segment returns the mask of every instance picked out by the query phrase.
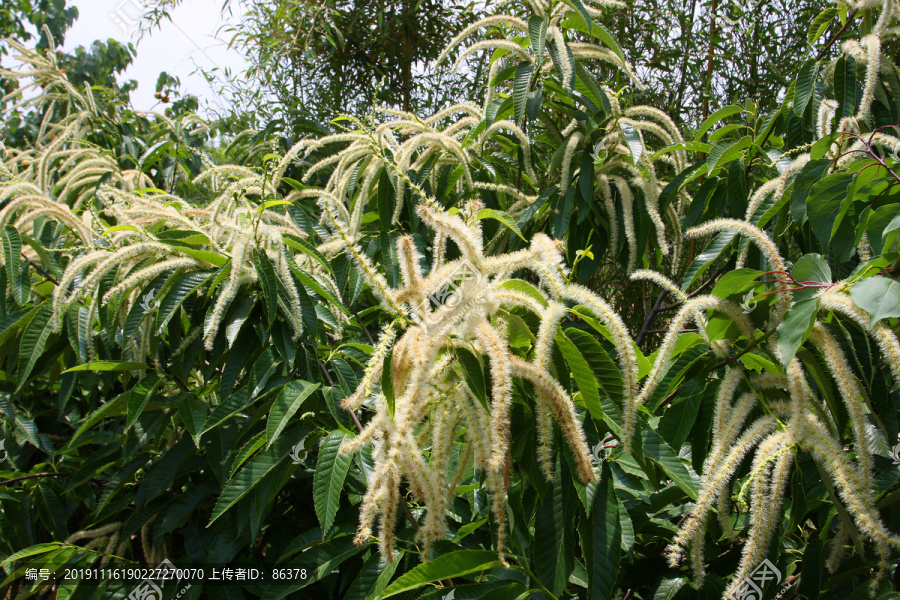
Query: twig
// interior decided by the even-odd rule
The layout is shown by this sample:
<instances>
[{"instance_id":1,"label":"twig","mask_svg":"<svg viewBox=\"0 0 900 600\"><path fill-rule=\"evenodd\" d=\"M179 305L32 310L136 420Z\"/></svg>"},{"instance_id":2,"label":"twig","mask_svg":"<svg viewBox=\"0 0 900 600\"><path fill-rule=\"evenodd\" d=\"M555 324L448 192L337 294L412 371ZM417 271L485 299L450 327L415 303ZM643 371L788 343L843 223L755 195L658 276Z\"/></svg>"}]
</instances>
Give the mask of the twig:
<instances>
[{"instance_id":1,"label":"twig","mask_svg":"<svg viewBox=\"0 0 900 600\"><path fill-rule=\"evenodd\" d=\"M856 16L856 10L852 10L848 15L846 23L841 28L829 41L822 49L816 57L817 62L822 59L847 28Z\"/></svg>"},{"instance_id":2,"label":"twig","mask_svg":"<svg viewBox=\"0 0 900 600\"><path fill-rule=\"evenodd\" d=\"M22 252L22 257L37 271L44 276L44 277L55 285L59 286L59 283L52 275L48 273L39 265L35 263L30 259Z\"/></svg>"},{"instance_id":3,"label":"twig","mask_svg":"<svg viewBox=\"0 0 900 600\"><path fill-rule=\"evenodd\" d=\"M368 330L361 320L356 310L349 306L351 312L358 323L363 330L371 346L375 346L376 342L373 339Z\"/></svg>"},{"instance_id":4,"label":"twig","mask_svg":"<svg viewBox=\"0 0 900 600\"><path fill-rule=\"evenodd\" d=\"M650 327L659 312L666 295L670 292L664 289L659 295L647 316L640 331L635 339L635 344L639 345L642 343L646 336L650 331Z\"/></svg>"},{"instance_id":5,"label":"twig","mask_svg":"<svg viewBox=\"0 0 900 600\"><path fill-rule=\"evenodd\" d=\"M68 476L70 473L54 472L41 472L43 473L38 473L21 476L5 480L0 481L0 486L9 485L19 481L36 478Z\"/></svg>"}]
</instances>

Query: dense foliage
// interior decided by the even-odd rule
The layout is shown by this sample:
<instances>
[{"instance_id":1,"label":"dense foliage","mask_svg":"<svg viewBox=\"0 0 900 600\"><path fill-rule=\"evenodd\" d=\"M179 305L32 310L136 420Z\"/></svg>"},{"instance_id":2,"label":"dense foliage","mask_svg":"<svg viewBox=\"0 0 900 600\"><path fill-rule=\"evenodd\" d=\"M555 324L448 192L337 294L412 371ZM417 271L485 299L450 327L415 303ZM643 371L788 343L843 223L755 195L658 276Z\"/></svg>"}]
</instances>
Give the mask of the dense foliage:
<instances>
[{"instance_id":1,"label":"dense foliage","mask_svg":"<svg viewBox=\"0 0 900 600\"><path fill-rule=\"evenodd\" d=\"M893 57L900 19L894 0L837 3L808 16L807 53L772 96L705 110L689 133L675 122L729 92L683 96L671 113L646 103L669 93L645 84L610 30L625 6L615 1L527 0L461 26L434 60L448 75L469 56L484 54L483 97L421 114L380 104L335 120L299 141L204 122L182 107L163 116L134 113L122 92L66 70L53 51L9 41L22 67L0 75L23 84L7 99L0 178L0 343L0 549L7 597L126 598L133 589L111 581L43 586L22 579L23 564L47 565L274 563L308 568L307 576L282 585L165 587L165 597L292 598L568 598L679 599L737 597L772 598L896 598L900 584L900 393L900 251L900 73ZM693 55L679 68L701 82ZM765 564L779 576L754 578Z\"/></svg>"}]
</instances>

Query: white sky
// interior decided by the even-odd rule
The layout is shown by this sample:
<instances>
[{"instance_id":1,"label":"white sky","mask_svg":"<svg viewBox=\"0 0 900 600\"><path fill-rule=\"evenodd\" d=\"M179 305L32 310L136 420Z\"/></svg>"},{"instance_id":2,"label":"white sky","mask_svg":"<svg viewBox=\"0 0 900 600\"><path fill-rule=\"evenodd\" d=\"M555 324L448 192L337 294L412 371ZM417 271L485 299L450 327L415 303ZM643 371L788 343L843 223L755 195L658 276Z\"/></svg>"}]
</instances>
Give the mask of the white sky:
<instances>
[{"instance_id":1,"label":"white sky","mask_svg":"<svg viewBox=\"0 0 900 600\"><path fill-rule=\"evenodd\" d=\"M211 84L198 72L199 68L221 74L227 68L234 74L238 73L247 65L240 53L226 47L232 34L219 28L240 19L240 3L233 2L234 16L223 18L221 12L222 0L184 0L183 4L173 11L171 22L165 19L159 28L144 36L136 45L137 57L119 80L135 79L139 84L131 97L135 110L164 109L153 96L158 75L162 70L181 79L181 93L189 93L200 97L200 115L204 114L204 105L219 103L215 82ZM137 40L137 21L143 12L144 0L69 0L68 4L76 6L80 15L66 36L64 49L70 51L79 46L89 47L94 40L116 39L121 43Z\"/></svg>"}]
</instances>

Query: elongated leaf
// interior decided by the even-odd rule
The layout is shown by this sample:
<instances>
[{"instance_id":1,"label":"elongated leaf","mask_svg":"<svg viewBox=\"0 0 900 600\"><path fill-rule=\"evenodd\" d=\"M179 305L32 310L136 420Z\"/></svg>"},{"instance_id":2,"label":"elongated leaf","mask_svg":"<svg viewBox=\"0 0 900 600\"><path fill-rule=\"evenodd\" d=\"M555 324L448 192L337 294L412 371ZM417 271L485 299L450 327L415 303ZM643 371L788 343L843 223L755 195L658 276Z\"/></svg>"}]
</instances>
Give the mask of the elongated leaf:
<instances>
[{"instance_id":1,"label":"elongated leaf","mask_svg":"<svg viewBox=\"0 0 900 600\"><path fill-rule=\"evenodd\" d=\"M793 185L790 202L791 202L791 214L794 220L800 224L804 223L807 219L807 197L809 196L812 186L824 178L826 172L831 165L832 161L825 159L813 160L806 164L796 178Z\"/></svg>"},{"instance_id":2,"label":"elongated leaf","mask_svg":"<svg viewBox=\"0 0 900 600\"><path fill-rule=\"evenodd\" d=\"M229 260L222 255L217 253L198 249L182 245L175 241L162 239L160 242L173 246L177 252L210 264L216 267L223 267Z\"/></svg>"},{"instance_id":3,"label":"elongated leaf","mask_svg":"<svg viewBox=\"0 0 900 600\"><path fill-rule=\"evenodd\" d=\"M261 431L244 444L236 454L228 475L229 480L233 477L235 472L258 450L266 443L266 431Z\"/></svg>"},{"instance_id":4,"label":"elongated leaf","mask_svg":"<svg viewBox=\"0 0 900 600\"><path fill-rule=\"evenodd\" d=\"M247 387L243 387L228 396L222 403L215 407L207 419L200 433L206 432L247 407L252 403L254 399L250 394L251 390Z\"/></svg>"},{"instance_id":5,"label":"elongated leaf","mask_svg":"<svg viewBox=\"0 0 900 600\"><path fill-rule=\"evenodd\" d=\"M400 560L395 560L383 567L381 563L381 557L376 552L366 562L343 596L343 600L372 600L383 592L399 566Z\"/></svg>"},{"instance_id":6,"label":"elongated leaf","mask_svg":"<svg viewBox=\"0 0 900 600\"><path fill-rule=\"evenodd\" d=\"M794 99L794 110L796 114L803 114L807 105L812 97L815 87L814 85L818 70L818 62L813 59L808 59L800 69L795 80Z\"/></svg>"},{"instance_id":7,"label":"elongated leaf","mask_svg":"<svg viewBox=\"0 0 900 600\"><path fill-rule=\"evenodd\" d=\"M687 583L687 579L683 577L668 578L668 577L661 580L653 596L653 600L672 600L685 585Z\"/></svg>"},{"instance_id":8,"label":"elongated leaf","mask_svg":"<svg viewBox=\"0 0 900 600\"><path fill-rule=\"evenodd\" d=\"M567 583L573 567L571 549L574 545L574 539L571 529L572 508L567 488L564 484L568 470L563 471L563 463L557 458L556 475L552 484L548 486L541 504L536 510L534 541L532 550L533 570L538 579L556 596L560 596Z\"/></svg>"},{"instance_id":9,"label":"elongated leaf","mask_svg":"<svg viewBox=\"0 0 900 600\"><path fill-rule=\"evenodd\" d=\"M696 280L724 251L727 246L735 237L737 233L730 231L726 231L718 234L702 253L695 258L685 275L682 284L682 290L686 291Z\"/></svg>"},{"instance_id":10,"label":"elongated leaf","mask_svg":"<svg viewBox=\"0 0 900 600\"><path fill-rule=\"evenodd\" d=\"M612 598L618 574L621 551L621 542L622 530L618 513L625 512L618 504L615 494L612 477L608 466L604 466L588 519L582 518L579 523L579 532L585 557L588 580L588 593L586 597L590 600L607 600Z\"/></svg>"},{"instance_id":11,"label":"elongated leaf","mask_svg":"<svg viewBox=\"0 0 900 600\"><path fill-rule=\"evenodd\" d=\"M44 303L25 329L22 335L19 351L18 380L18 389L22 388L25 384L39 358L43 354L48 340L52 332L52 326L51 321L52 309L49 303Z\"/></svg>"},{"instance_id":12,"label":"elongated leaf","mask_svg":"<svg viewBox=\"0 0 900 600\"><path fill-rule=\"evenodd\" d=\"M825 31L830 25L834 19L838 14L838 9L830 7L821 11L815 18L808 29L807 38L808 43L812 44L822 36Z\"/></svg>"},{"instance_id":13,"label":"elongated leaf","mask_svg":"<svg viewBox=\"0 0 900 600\"><path fill-rule=\"evenodd\" d=\"M228 483L217 500L208 527L254 488L264 476L286 460L292 447L309 432L306 428L298 428L285 433L270 448L255 455Z\"/></svg>"},{"instance_id":14,"label":"elongated leaf","mask_svg":"<svg viewBox=\"0 0 900 600\"><path fill-rule=\"evenodd\" d=\"M266 446L267 450L274 442L304 401L322 385L318 383L314 384L301 380L290 382L282 389L271 408L266 428L268 441Z\"/></svg>"},{"instance_id":15,"label":"elongated leaf","mask_svg":"<svg viewBox=\"0 0 900 600\"><path fill-rule=\"evenodd\" d=\"M566 3L574 7L578 6L578 15L582 18L568 18L562 24L563 27L571 27L588 34L604 43L625 63L625 57L619 44L609 30L589 17L580 0L571 0Z\"/></svg>"},{"instance_id":16,"label":"elongated leaf","mask_svg":"<svg viewBox=\"0 0 900 600\"><path fill-rule=\"evenodd\" d=\"M193 271L179 275L177 280L172 284L159 304L159 308L156 317L156 329L159 334L176 313L187 297L193 293L213 276L215 272L205 271Z\"/></svg>"},{"instance_id":17,"label":"elongated leaf","mask_svg":"<svg viewBox=\"0 0 900 600\"><path fill-rule=\"evenodd\" d=\"M477 220L487 219L486 218L498 220L510 229L524 241L527 241L521 231L515 220L507 213L499 210L485 208L479 211L476 216Z\"/></svg>"},{"instance_id":18,"label":"elongated leaf","mask_svg":"<svg viewBox=\"0 0 900 600\"><path fill-rule=\"evenodd\" d=\"M533 68L532 64L527 61L523 61L517 66L514 81L513 93L515 122L521 123L524 116L526 104L526 97L529 90Z\"/></svg>"},{"instance_id":19,"label":"elongated leaf","mask_svg":"<svg viewBox=\"0 0 900 600\"><path fill-rule=\"evenodd\" d=\"M378 598L386 598L408 591L418 589L426 585L442 580L465 576L470 574L501 567L502 563L495 552L482 550L462 550L444 554L428 562L418 565L392 583Z\"/></svg>"},{"instance_id":20,"label":"elongated leaf","mask_svg":"<svg viewBox=\"0 0 900 600\"><path fill-rule=\"evenodd\" d=\"M857 108L858 90L858 85L856 79L856 63L854 58L845 54L840 57L835 65L834 74L834 89L835 97L839 103L839 107L835 118L839 121L856 113Z\"/></svg>"},{"instance_id":21,"label":"elongated leaf","mask_svg":"<svg viewBox=\"0 0 900 600\"><path fill-rule=\"evenodd\" d=\"M2 230L0 230L0 238L2 242L3 253L8 283L11 287L15 301L21 306L26 304L29 296L31 287L29 278L24 281L20 275L22 242L18 232L13 226L7 226Z\"/></svg>"},{"instance_id":22,"label":"elongated leaf","mask_svg":"<svg viewBox=\"0 0 900 600\"><path fill-rule=\"evenodd\" d=\"M162 377L157 373L151 373L145 377L132 389L128 399L127 408L127 419L124 431L128 431L143 411L149 402L151 397L156 390L162 384Z\"/></svg>"},{"instance_id":23,"label":"elongated leaf","mask_svg":"<svg viewBox=\"0 0 900 600\"><path fill-rule=\"evenodd\" d=\"M693 500L698 498L699 478L690 466L684 464L677 453L651 428L643 428L643 446L644 454L658 464L673 482Z\"/></svg>"},{"instance_id":24,"label":"elongated leaf","mask_svg":"<svg viewBox=\"0 0 900 600\"><path fill-rule=\"evenodd\" d=\"M271 261L265 251L261 251L257 249L253 253L253 259L263 293L267 318L268 326L271 327L277 313L277 277Z\"/></svg>"},{"instance_id":25,"label":"elongated leaf","mask_svg":"<svg viewBox=\"0 0 900 600\"><path fill-rule=\"evenodd\" d=\"M528 21L529 37L535 58L535 64L539 66L543 64L543 61L545 49L546 35L549 23L547 18L536 15L532 15Z\"/></svg>"},{"instance_id":26,"label":"elongated leaf","mask_svg":"<svg viewBox=\"0 0 900 600\"><path fill-rule=\"evenodd\" d=\"M698 142L702 139L704 134L714 125L723 119L736 114L744 112L745 110L742 106L734 105L730 105L720 109L711 114L701 125L695 134L694 141Z\"/></svg>"},{"instance_id":27,"label":"elongated leaf","mask_svg":"<svg viewBox=\"0 0 900 600\"><path fill-rule=\"evenodd\" d=\"M320 448L313 485L314 505L324 535L330 530L339 507L341 491L351 462L351 455L339 452L340 447L348 435L342 431L332 431L324 439Z\"/></svg>"},{"instance_id":28,"label":"elongated leaf","mask_svg":"<svg viewBox=\"0 0 900 600\"><path fill-rule=\"evenodd\" d=\"M752 142L752 136L745 136L739 140L723 140L715 143L711 149L707 160L708 174L713 175L716 168L722 167L740 156L741 151L749 147Z\"/></svg>"},{"instance_id":29,"label":"elongated leaf","mask_svg":"<svg viewBox=\"0 0 900 600\"><path fill-rule=\"evenodd\" d=\"M182 393L176 399L176 404L179 416L188 431L194 440L197 447L200 448L200 437L202 433L202 428L207 416L208 408L204 399L187 393Z\"/></svg>"},{"instance_id":30,"label":"elongated leaf","mask_svg":"<svg viewBox=\"0 0 900 600\"><path fill-rule=\"evenodd\" d=\"M94 371L98 372L121 371L131 371L145 369L149 369L149 365L141 362L125 361L95 361L76 366L63 371L63 373L82 371Z\"/></svg>"},{"instance_id":31,"label":"elongated leaf","mask_svg":"<svg viewBox=\"0 0 900 600\"><path fill-rule=\"evenodd\" d=\"M807 215L813 232L817 237L823 248L827 248L839 226L846 210L842 208L849 187L853 180L853 173L841 172L829 175L812 186L806 200Z\"/></svg>"}]
</instances>

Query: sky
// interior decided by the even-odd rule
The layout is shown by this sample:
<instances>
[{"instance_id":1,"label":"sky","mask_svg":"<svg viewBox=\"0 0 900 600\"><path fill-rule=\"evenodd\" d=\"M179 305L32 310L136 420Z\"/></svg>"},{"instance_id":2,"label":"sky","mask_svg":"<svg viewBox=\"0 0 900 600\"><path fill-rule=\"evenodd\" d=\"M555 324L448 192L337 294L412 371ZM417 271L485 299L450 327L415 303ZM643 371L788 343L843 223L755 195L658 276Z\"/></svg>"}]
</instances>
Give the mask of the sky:
<instances>
[{"instance_id":1,"label":"sky","mask_svg":"<svg viewBox=\"0 0 900 600\"><path fill-rule=\"evenodd\" d=\"M222 101L216 93L216 86L207 82L198 69L223 71L227 68L236 74L245 68L246 62L238 51L226 48L231 34L223 29L240 19L240 6L234 6L234 16L221 15L222 0L186 0L172 12L172 21L164 20L159 28L146 34L137 42L138 22L147 0L69 0L68 4L78 7L79 17L67 34L63 49L69 51L79 46L89 47L95 39L105 40L112 38L122 43L131 42L136 44L137 57L119 80L135 79L139 86L132 94L132 102L136 110L161 110L164 106L153 96L157 79L161 70L181 79L181 92L195 95L200 98L200 115L204 115L206 105L218 106Z\"/></svg>"}]
</instances>

